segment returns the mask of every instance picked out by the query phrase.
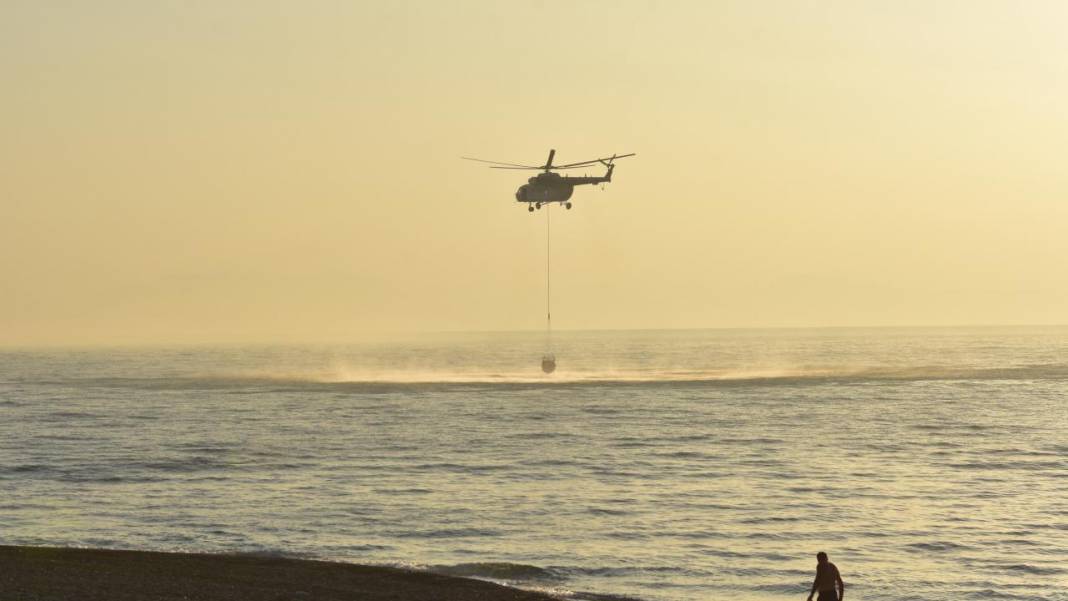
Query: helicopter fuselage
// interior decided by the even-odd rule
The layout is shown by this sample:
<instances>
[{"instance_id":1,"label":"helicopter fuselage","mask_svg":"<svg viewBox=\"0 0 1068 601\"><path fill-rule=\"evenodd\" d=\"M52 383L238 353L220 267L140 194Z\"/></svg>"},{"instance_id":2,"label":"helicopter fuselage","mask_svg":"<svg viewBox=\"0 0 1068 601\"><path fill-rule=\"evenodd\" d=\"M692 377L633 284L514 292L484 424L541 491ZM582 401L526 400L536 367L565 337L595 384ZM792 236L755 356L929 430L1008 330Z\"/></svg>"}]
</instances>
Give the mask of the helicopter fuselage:
<instances>
[{"instance_id":1,"label":"helicopter fuselage","mask_svg":"<svg viewBox=\"0 0 1068 601\"><path fill-rule=\"evenodd\" d=\"M603 177L579 177L561 176L555 173L549 172L529 178L528 183L519 187L515 195L517 202L533 203L540 204L555 202L563 203L570 199L574 191L574 186L579 185L603 183L611 180L611 172Z\"/></svg>"}]
</instances>

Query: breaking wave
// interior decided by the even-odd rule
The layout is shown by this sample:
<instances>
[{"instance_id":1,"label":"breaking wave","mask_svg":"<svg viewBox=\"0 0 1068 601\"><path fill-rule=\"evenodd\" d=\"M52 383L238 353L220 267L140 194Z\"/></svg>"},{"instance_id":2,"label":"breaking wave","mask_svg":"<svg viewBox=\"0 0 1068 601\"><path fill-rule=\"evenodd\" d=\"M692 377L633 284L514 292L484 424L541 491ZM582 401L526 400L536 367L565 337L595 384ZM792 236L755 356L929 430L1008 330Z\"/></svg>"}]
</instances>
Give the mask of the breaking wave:
<instances>
[{"instance_id":1,"label":"breaking wave","mask_svg":"<svg viewBox=\"0 0 1068 601\"><path fill-rule=\"evenodd\" d=\"M509 581L554 581L561 580L562 576L551 570L531 565L503 562L476 562L451 565L439 565L430 567L430 571L446 575Z\"/></svg>"}]
</instances>

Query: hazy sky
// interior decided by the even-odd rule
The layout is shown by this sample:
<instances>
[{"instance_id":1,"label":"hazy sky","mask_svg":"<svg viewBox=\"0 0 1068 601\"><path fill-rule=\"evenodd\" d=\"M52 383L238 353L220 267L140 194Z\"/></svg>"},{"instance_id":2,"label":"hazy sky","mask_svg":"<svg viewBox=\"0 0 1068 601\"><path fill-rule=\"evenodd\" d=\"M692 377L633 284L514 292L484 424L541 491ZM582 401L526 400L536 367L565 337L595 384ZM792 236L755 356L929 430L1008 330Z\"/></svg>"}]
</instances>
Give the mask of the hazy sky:
<instances>
[{"instance_id":1,"label":"hazy sky","mask_svg":"<svg viewBox=\"0 0 1068 601\"><path fill-rule=\"evenodd\" d=\"M571 212L553 209L554 325L563 328L635 328L1068 323L1068 2L816 2L162 2L7 2L0 13L0 345L179 342L360 340L390 332L543 328L545 213L529 214L512 196L527 173L486 169L459 156L537 163L554 147L560 163L631 151L607 189L578 188Z\"/></svg>"}]
</instances>

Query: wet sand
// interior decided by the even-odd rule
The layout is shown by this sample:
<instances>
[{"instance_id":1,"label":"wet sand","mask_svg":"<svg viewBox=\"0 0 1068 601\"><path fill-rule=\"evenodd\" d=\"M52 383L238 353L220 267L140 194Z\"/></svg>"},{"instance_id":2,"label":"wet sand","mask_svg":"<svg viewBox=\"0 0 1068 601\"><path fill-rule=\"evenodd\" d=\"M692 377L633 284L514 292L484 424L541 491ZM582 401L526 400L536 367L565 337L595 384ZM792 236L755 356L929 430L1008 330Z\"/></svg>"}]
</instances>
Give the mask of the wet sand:
<instances>
[{"instance_id":1,"label":"wet sand","mask_svg":"<svg viewBox=\"0 0 1068 601\"><path fill-rule=\"evenodd\" d=\"M400 569L320 561L246 555L222 555L34 547L0 546L0 599L7 601L127 601L139 600L228 601L331 601L336 600L385 601L549 601L554 597L543 594L518 590L482 581Z\"/></svg>"}]
</instances>

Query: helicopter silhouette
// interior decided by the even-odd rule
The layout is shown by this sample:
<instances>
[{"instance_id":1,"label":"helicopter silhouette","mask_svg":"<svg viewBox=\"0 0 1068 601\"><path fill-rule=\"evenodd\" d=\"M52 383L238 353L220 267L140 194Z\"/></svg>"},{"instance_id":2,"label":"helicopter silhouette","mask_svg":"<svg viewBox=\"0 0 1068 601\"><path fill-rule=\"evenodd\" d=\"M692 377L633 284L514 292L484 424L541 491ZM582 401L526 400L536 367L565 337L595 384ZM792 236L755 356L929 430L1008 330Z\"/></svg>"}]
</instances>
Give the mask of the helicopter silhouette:
<instances>
[{"instance_id":1,"label":"helicopter silhouette","mask_svg":"<svg viewBox=\"0 0 1068 601\"><path fill-rule=\"evenodd\" d=\"M571 198L575 187L579 185L606 183L611 181L614 168L614 161L621 158L635 156L636 153L624 154L561 165L552 165L556 149L551 149L545 164L540 166L534 166L500 162L468 157L460 157L466 160L488 163L495 169L540 170L544 172L528 179L528 183L519 187L515 195L517 202L526 202L530 212L541 208L543 204L554 203L562 203L567 210L572 208ZM553 171L589 167L600 163L608 168L606 174L600 177L583 177L562 176Z\"/></svg>"}]
</instances>

